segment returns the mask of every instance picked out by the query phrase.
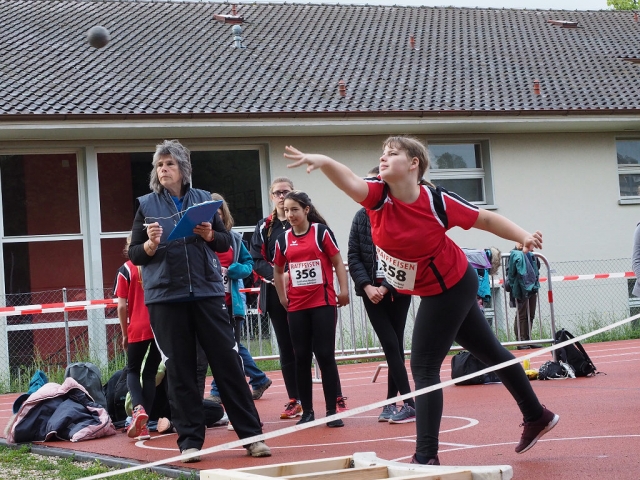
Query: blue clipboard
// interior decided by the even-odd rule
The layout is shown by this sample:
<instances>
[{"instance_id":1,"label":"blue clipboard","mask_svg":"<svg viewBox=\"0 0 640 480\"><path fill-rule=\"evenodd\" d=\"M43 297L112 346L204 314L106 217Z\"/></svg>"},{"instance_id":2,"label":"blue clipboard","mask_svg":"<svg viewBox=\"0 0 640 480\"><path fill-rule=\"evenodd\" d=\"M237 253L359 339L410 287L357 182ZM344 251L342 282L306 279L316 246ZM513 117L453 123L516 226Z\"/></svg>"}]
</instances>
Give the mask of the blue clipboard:
<instances>
[{"instance_id":1,"label":"blue clipboard","mask_svg":"<svg viewBox=\"0 0 640 480\"><path fill-rule=\"evenodd\" d=\"M167 241L169 241L194 235L193 230L196 226L203 222L210 222L222 204L222 201L218 200L219 201L210 201L191 206L184 212L182 217L168 236Z\"/></svg>"}]
</instances>

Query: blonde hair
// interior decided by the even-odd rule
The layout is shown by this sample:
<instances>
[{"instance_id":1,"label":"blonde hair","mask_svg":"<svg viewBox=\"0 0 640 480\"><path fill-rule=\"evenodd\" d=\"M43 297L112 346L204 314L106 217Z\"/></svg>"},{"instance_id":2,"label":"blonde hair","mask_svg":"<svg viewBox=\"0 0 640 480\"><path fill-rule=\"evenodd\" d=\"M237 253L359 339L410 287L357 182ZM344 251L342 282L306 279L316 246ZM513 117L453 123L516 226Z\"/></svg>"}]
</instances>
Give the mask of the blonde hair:
<instances>
[{"instance_id":1,"label":"blonde hair","mask_svg":"<svg viewBox=\"0 0 640 480\"><path fill-rule=\"evenodd\" d=\"M211 197L213 201L221 200L222 202L220 208L222 212L221 218L226 230L230 231L234 225L234 220L232 216L227 203L225 199L220 194L216 193L212 193Z\"/></svg>"},{"instance_id":2,"label":"blonde hair","mask_svg":"<svg viewBox=\"0 0 640 480\"><path fill-rule=\"evenodd\" d=\"M287 177L276 177L272 182L270 186L269 191L270 197L273 193L273 186L278 183L288 183L292 190L294 190L293 182ZM277 206L274 205L274 207L271 213L272 220L270 223L267 234L268 238L271 235L274 221L274 218L277 218Z\"/></svg>"},{"instance_id":3,"label":"blonde hair","mask_svg":"<svg viewBox=\"0 0 640 480\"><path fill-rule=\"evenodd\" d=\"M419 184L434 186L433 184L424 179L424 177L430 166L430 158L428 150L424 144L415 137L403 135L389 136L383 143L383 149L387 147L391 147L405 152L409 158L417 157L419 161L418 170L418 177L417 179Z\"/></svg>"}]
</instances>

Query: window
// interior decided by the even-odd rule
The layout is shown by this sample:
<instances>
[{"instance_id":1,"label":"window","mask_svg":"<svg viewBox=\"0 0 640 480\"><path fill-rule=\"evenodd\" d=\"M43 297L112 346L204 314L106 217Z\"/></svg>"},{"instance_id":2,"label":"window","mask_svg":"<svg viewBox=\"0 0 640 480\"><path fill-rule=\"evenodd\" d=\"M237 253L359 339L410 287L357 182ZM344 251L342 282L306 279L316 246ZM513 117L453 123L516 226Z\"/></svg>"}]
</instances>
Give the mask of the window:
<instances>
[{"instance_id":1,"label":"window","mask_svg":"<svg viewBox=\"0 0 640 480\"><path fill-rule=\"evenodd\" d=\"M429 142L428 147L431 159L431 166L429 172L429 180L435 184L456 193L470 202L485 205L493 203L488 147L488 142L450 143L443 143Z\"/></svg>"},{"instance_id":2,"label":"window","mask_svg":"<svg viewBox=\"0 0 640 480\"><path fill-rule=\"evenodd\" d=\"M640 200L640 140L628 139L616 141L618 174L619 180L620 197L624 199L636 199Z\"/></svg>"}]
</instances>

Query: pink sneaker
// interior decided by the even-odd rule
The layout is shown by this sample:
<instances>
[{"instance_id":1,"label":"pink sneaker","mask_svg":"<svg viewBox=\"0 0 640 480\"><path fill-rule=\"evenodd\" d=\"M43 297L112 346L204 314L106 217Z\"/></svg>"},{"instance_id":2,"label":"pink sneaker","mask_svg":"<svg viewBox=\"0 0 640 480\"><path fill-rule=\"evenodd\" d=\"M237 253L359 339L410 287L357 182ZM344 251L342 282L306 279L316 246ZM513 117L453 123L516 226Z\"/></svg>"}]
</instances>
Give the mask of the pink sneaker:
<instances>
[{"instance_id":1,"label":"pink sneaker","mask_svg":"<svg viewBox=\"0 0 640 480\"><path fill-rule=\"evenodd\" d=\"M148 417L143 406L139 405L135 407L132 416L132 420L127 430L127 436L130 438L135 438L141 435L143 427L146 431L147 420L148 422Z\"/></svg>"},{"instance_id":2,"label":"pink sneaker","mask_svg":"<svg viewBox=\"0 0 640 480\"><path fill-rule=\"evenodd\" d=\"M138 439L136 440L147 440L151 438L147 426L145 426L140 429L140 433L139 434L136 438Z\"/></svg>"},{"instance_id":3,"label":"pink sneaker","mask_svg":"<svg viewBox=\"0 0 640 480\"><path fill-rule=\"evenodd\" d=\"M338 398L337 396L336 408L336 412L339 413L346 411L348 408L346 405L346 401L347 397L339 396Z\"/></svg>"}]
</instances>

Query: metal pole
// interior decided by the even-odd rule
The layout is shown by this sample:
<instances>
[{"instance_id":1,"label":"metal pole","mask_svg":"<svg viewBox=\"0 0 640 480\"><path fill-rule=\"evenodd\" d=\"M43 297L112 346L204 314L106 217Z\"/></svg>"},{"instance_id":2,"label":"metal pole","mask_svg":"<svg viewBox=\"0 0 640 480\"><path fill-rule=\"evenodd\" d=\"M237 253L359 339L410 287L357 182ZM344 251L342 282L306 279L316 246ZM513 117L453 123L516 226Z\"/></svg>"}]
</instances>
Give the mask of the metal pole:
<instances>
[{"instance_id":1,"label":"metal pole","mask_svg":"<svg viewBox=\"0 0 640 480\"><path fill-rule=\"evenodd\" d=\"M65 311L63 314L64 315L65 333L65 343L66 349L67 365L71 365L70 341L69 327L68 318L68 312ZM63 303L67 303L67 291L66 287L63 287L62 290Z\"/></svg>"}]
</instances>

